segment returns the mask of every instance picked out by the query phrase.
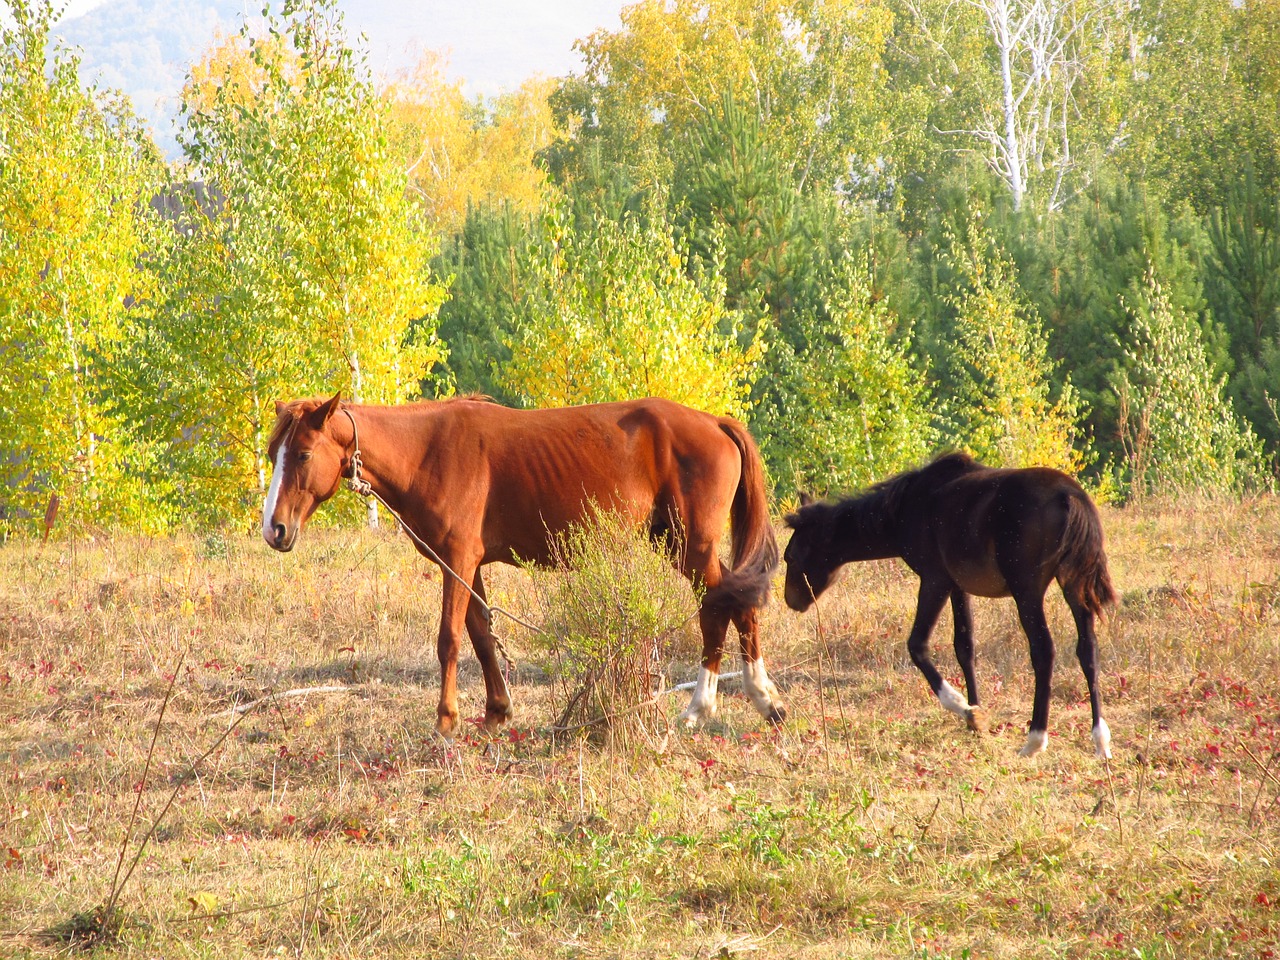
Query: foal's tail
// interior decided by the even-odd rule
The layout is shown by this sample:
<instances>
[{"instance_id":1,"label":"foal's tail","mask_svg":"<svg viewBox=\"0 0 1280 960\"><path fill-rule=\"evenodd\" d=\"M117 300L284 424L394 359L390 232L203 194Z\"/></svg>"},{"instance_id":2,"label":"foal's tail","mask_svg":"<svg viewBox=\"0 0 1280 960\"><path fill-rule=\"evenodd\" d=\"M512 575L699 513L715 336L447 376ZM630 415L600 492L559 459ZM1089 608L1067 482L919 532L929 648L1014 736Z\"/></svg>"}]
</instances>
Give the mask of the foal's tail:
<instances>
[{"instance_id":1,"label":"foal's tail","mask_svg":"<svg viewBox=\"0 0 1280 960\"><path fill-rule=\"evenodd\" d=\"M1101 521L1096 507L1082 490L1074 490L1067 494L1067 517L1062 539L1057 575L1064 592L1075 594L1087 609L1098 615L1116 604L1117 598L1108 572Z\"/></svg>"},{"instance_id":2,"label":"foal's tail","mask_svg":"<svg viewBox=\"0 0 1280 960\"><path fill-rule=\"evenodd\" d=\"M732 545L730 566L717 586L708 590L703 602L705 607L738 613L763 606L768 598L772 576L779 562L779 552L769 514L762 461L755 443L743 425L733 418L720 417L719 428L738 446L741 460L741 473L731 510Z\"/></svg>"}]
</instances>

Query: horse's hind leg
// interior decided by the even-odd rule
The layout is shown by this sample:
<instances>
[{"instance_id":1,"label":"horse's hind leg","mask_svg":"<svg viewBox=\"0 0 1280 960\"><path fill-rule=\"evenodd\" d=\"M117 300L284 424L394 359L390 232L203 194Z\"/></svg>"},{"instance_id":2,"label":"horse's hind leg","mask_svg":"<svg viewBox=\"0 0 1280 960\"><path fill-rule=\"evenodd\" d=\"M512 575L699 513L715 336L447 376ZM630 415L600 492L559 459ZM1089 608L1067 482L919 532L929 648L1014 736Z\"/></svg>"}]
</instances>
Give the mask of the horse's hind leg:
<instances>
[{"instance_id":1,"label":"horse's hind leg","mask_svg":"<svg viewBox=\"0 0 1280 960\"><path fill-rule=\"evenodd\" d=\"M1052 675L1055 657L1054 644L1044 612L1043 593L1038 594L1034 591L1021 591L1014 594L1022 627L1028 638L1030 653L1035 679L1033 709L1026 742L1019 752L1021 756L1031 757L1047 749L1047 725Z\"/></svg>"},{"instance_id":2,"label":"horse's hind leg","mask_svg":"<svg viewBox=\"0 0 1280 960\"><path fill-rule=\"evenodd\" d=\"M964 696L942 677L932 659L930 652L930 637L949 595L953 588L948 582L922 576L918 597L916 614L908 639L908 652L913 662L923 675L935 695L944 708L965 718L968 725L973 726L972 708Z\"/></svg>"},{"instance_id":3,"label":"horse's hind leg","mask_svg":"<svg viewBox=\"0 0 1280 960\"><path fill-rule=\"evenodd\" d=\"M730 618L727 611L710 609L704 604L699 611L699 622L703 640L703 649L699 674L696 686L688 706L680 716L686 725L692 727L714 716L717 708L718 681L725 638Z\"/></svg>"},{"instance_id":4,"label":"horse's hind leg","mask_svg":"<svg viewBox=\"0 0 1280 960\"><path fill-rule=\"evenodd\" d=\"M497 644L481 603L472 598L466 613L466 627L482 670L486 691L486 706L483 724L486 731L493 733L511 718L512 712L509 692L497 655ZM473 581L473 588L481 600L487 600L481 574L478 568Z\"/></svg>"},{"instance_id":5,"label":"horse's hind leg","mask_svg":"<svg viewBox=\"0 0 1280 960\"><path fill-rule=\"evenodd\" d=\"M985 713L981 709L974 665L974 649L972 613L968 595L958 587L953 587L951 595L954 629L953 645L957 661L964 676L968 697L967 710L960 711L965 718L969 729L981 733L986 731Z\"/></svg>"},{"instance_id":6,"label":"horse's hind leg","mask_svg":"<svg viewBox=\"0 0 1280 960\"><path fill-rule=\"evenodd\" d=\"M733 621L740 635L743 663L743 686L756 709L770 724L781 724L786 719L786 709L782 704L776 687L769 678L761 651L758 612L755 608L747 608L733 613Z\"/></svg>"},{"instance_id":7,"label":"horse's hind leg","mask_svg":"<svg viewBox=\"0 0 1280 960\"><path fill-rule=\"evenodd\" d=\"M1082 603L1064 591L1064 595L1075 619L1078 637L1076 651L1088 687L1092 716L1092 738L1097 756L1106 759L1111 759L1110 743L1111 739L1109 728L1102 714L1100 693L1096 680L1096 653L1095 614Z\"/></svg>"}]
</instances>

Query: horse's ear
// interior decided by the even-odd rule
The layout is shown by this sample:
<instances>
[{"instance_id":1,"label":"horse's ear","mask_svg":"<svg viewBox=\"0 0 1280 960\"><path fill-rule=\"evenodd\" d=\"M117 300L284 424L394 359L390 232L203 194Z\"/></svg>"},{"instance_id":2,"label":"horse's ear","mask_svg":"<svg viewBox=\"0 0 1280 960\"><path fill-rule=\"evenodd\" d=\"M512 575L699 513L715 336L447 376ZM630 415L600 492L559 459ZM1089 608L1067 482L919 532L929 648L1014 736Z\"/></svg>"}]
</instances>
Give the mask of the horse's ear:
<instances>
[{"instance_id":1,"label":"horse's ear","mask_svg":"<svg viewBox=\"0 0 1280 960\"><path fill-rule=\"evenodd\" d=\"M330 419L338 410L341 397L339 390L330 400L317 409L316 414L321 427L327 424Z\"/></svg>"},{"instance_id":2,"label":"horse's ear","mask_svg":"<svg viewBox=\"0 0 1280 960\"><path fill-rule=\"evenodd\" d=\"M814 498L804 491L799 491L799 501L801 507L807 506L815 502Z\"/></svg>"},{"instance_id":3,"label":"horse's ear","mask_svg":"<svg viewBox=\"0 0 1280 960\"><path fill-rule=\"evenodd\" d=\"M785 515L783 519L786 526L795 530L799 522L799 513L790 513Z\"/></svg>"},{"instance_id":4,"label":"horse's ear","mask_svg":"<svg viewBox=\"0 0 1280 960\"><path fill-rule=\"evenodd\" d=\"M277 417L282 417L288 408L288 404L279 400L275 400L275 409Z\"/></svg>"}]
</instances>

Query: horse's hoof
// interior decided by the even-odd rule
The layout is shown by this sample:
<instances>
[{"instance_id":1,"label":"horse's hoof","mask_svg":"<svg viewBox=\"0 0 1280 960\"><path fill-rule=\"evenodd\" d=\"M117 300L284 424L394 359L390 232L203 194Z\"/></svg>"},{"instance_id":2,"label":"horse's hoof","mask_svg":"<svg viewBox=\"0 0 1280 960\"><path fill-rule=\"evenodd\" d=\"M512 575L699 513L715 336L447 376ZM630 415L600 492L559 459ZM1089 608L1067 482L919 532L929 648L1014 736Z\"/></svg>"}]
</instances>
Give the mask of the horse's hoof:
<instances>
[{"instance_id":1,"label":"horse's hoof","mask_svg":"<svg viewBox=\"0 0 1280 960\"><path fill-rule=\"evenodd\" d=\"M435 738L445 750L452 750L455 744L455 738L450 734L442 732L437 726L435 733Z\"/></svg>"},{"instance_id":2,"label":"horse's hoof","mask_svg":"<svg viewBox=\"0 0 1280 960\"><path fill-rule=\"evenodd\" d=\"M985 734L989 732L989 719L985 710L977 706L973 706L966 714L966 725L969 730L980 735Z\"/></svg>"},{"instance_id":3,"label":"horse's hoof","mask_svg":"<svg viewBox=\"0 0 1280 960\"><path fill-rule=\"evenodd\" d=\"M513 717L513 712L509 707L491 710L487 710L482 723L482 728L485 733L491 735L498 733Z\"/></svg>"},{"instance_id":4,"label":"horse's hoof","mask_svg":"<svg viewBox=\"0 0 1280 960\"><path fill-rule=\"evenodd\" d=\"M779 726L784 723L787 717L787 711L785 706L775 704L770 709L765 718L768 723L773 726Z\"/></svg>"}]
</instances>

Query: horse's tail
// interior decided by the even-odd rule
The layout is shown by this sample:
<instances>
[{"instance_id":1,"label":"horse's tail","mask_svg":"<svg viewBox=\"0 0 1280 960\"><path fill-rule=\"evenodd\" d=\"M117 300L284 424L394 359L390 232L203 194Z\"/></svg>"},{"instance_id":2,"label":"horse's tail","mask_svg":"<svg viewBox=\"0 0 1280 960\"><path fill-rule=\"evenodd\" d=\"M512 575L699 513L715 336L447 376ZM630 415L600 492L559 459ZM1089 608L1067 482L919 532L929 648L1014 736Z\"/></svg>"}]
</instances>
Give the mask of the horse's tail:
<instances>
[{"instance_id":1,"label":"horse's tail","mask_svg":"<svg viewBox=\"0 0 1280 960\"><path fill-rule=\"evenodd\" d=\"M730 566L722 569L722 582L708 590L703 602L706 607L742 612L763 606L768 598L772 576L779 562L779 552L769 513L763 465L755 442L742 424L730 417L720 417L719 428L738 446L741 462L741 473L731 510L732 545Z\"/></svg>"},{"instance_id":2,"label":"horse's tail","mask_svg":"<svg viewBox=\"0 0 1280 960\"><path fill-rule=\"evenodd\" d=\"M1058 569L1058 579L1064 590L1075 594L1085 606L1097 616L1115 605L1117 598L1109 574L1104 547L1104 539L1100 517L1095 506L1083 491L1076 490L1068 493L1066 524L1062 539Z\"/></svg>"}]
</instances>

